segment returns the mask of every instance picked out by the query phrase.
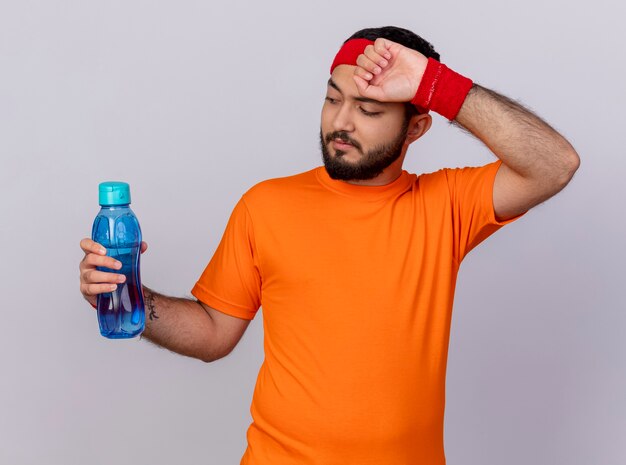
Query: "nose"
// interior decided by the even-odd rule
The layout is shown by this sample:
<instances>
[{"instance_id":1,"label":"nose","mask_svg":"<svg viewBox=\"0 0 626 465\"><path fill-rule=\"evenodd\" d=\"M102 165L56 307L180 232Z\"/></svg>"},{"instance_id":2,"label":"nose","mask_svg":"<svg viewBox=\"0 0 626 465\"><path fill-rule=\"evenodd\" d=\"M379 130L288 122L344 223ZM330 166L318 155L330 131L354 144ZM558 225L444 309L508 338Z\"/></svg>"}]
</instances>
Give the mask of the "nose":
<instances>
[{"instance_id":1,"label":"nose","mask_svg":"<svg viewBox=\"0 0 626 465\"><path fill-rule=\"evenodd\" d=\"M345 104L340 105L333 119L332 124L335 131L339 131L354 132L354 126L351 109L348 104L344 103Z\"/></svg>"}]
</instances>

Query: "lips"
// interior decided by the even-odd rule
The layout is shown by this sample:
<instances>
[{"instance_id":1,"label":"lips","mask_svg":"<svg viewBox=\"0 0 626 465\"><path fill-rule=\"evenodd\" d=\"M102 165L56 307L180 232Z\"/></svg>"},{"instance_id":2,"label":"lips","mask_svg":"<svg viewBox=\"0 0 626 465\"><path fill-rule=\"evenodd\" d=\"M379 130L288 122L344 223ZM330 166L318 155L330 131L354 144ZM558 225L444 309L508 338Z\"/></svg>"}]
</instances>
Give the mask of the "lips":
<instances>
[{"instance_id":1,"label":"lips","mask_svg":"<svg viewBox=\"0 0 626 465\"><path fill-rule=\"evenodd\" d=\"M337 150L347 150L354 147L352 144L344 142L340 139L335 139L333 142L333 147Z\"/></svg>"},{"instance_id":2,"label":"lips","mask_svg":"<svg viewBox=\"0 0 626 465\"><path fill-rule=\"evenodd\" d=\"M324 141L327 145L327 147L331 147L331 142L333 148L338 151L347 151L354 148L360 153L363 153L360 145L357 141L352 139L349 134L345 131L335 131L328 134L324 137Z\"/></svg>"}]
</instances>

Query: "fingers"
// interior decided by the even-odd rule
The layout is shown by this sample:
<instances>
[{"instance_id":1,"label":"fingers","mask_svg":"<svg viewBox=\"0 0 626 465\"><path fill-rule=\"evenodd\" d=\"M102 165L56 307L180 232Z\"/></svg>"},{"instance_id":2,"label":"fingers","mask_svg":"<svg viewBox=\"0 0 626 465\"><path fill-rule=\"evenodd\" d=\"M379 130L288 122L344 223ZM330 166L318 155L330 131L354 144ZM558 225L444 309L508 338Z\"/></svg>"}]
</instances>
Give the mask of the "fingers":
<instances>
[{"instance_id":1,"label":"fingers","mask_svg":"<svg viewBox=\"0 0 626 465\"><path fill-rule=\"evenodd\" d=\"M364 55L373 63L381 68L387 67L389 60L384 56L389 54L386 49L380 50L376 48L376 46L368 45L364 51Z\"/></svg>"},{"instance_id":2,"label":"fingers","mask_svg":"<svg viewBox=\"0 0 626 465\"><path fill-rule=\"evenodd\" d=\"M353 76L353 78L361 95L365 96L365 92L367 92L367 89L369 85L369 83L366 77L362 77L362 73L358 73L358 69Z\"/></svg>"},{"instance_id":3,"label":"fingers","mask_svg":"<svg viewBox=\"0 0 626 465\"><path fill-rule=\"evenodd\" d=\"M386 40L386 39L378 38L373 45L368 45L364 50L363 54L358 57L361 58L361 63L357 57L357 63L368 71L374 74L379 74L389 63L392 57L390 50L392 42Z\"/></svg>"},{"instance_id":4,"label":"fingers","mask_svg":"<svg viewBox=\"0 0 626 465\"><path fill-rule=\"evenodd\" d=\"M87 253L83 259L80 264L79 269L84 270L97 267L101 267L108 268L114 270L118 270L122 268L122 263L112 257L104 255L100 255L92 253Z\"/></svg>"},{"instance_id":5,"label":"fingers","mask_svg":"<svg viewBox=\"0 0 626 465\"><path fill-rule=\"evenodd\" d=\"M375 42L373 47L376 53L377 53L385 59L389 60L393 57L390 51L394 42L391 41L384 38L378 38Z\"/></svg>"},{"instance_id":6,"label":"fingers","mask_svg":"<svg viewBox=\"0 0 626 465\"><path fill-rule=\"evenodd\" d=\"M375 82L375 76L380 75L389 64L389 60L391 56L389 49L393 43L384 39L377 39L373 45L368 45L362 54L358 56L356 61L357 67L355 71L354 79L362 95L373 98L377 98L370 94L376 90L372 87L368 87L369 81Z\"/></svg>"},{"instance_id":7,"label":"fingers","mask_svg":"<svg viewBox=\"0 0 626 465\"><path fill-rule=\"evenodd\" d=\"M106 284L104 283L112 284L123 283L126 279L126 275L119 273L113 273L105 272L97 270L90 269L83 272L81 277L83 282L87 284Z\"/></svg>"},{"instance_id":8,"label":"fingers","mask_svg":"<svg viewBox=\"0 0 626 465\"><path fill-rule=\"evenodd\" d=\"M79 264L80 278L80 291L91 304L94 300L89 298L99 294L111 292L117 288L117 284L120 284L126 281L126 276L121 273L110 272L99 270L98 267L113 270L120 270L122 267L122 263L112 257L106 255L107 251L102 245L88 238L85 238L80 241L80 247L86 254ZM141 253L145 252L148 247L146 242L142 240L140 248Z\"/></svg>"},{"instance_id":9,"label":"fingers","mask_svg":"<svg viewBox=\"0 0 626 465\"><path fill-rule=\"evenodd\" d=\"M101 271L92 266L82 264L80 268L80 282L81 292L86 295L94 295L94 285L98 289L102 289L96 293L106 292L110 292L110 288L112 284L122 283L126 281L126 276L121 273L116 273ZM87 294L82 290L87 290Z\"/></svg>"},{"instance_id":10,"label":"fingers","mask_svg":"<svg viewBox=\"0 0 626 465\"><path fill-rule=\"evenodd\" d=\"M85 297L92 296L102 293L110 292L116 289L118 284L120 284L126 281L126 275L119 273L113 273L100 271L92 267L82 266L80 274L80 291Z\"/></svg>"},{"instance_id":11,"label":"fingers","mask_svg":"<svg viewBox=\"0 0 626 465\"><path fill-rule=\"evenodd\" d=\"M383 91L377 86L371 85L368 79L362 77L359 71L355 71L353 78L358 89L360 94L365 97L370 98L377 100L383 101L385 96Z\"/></svg>"},{"instance_id":12,"label":"fingers","mask_svg":"<svg viewBox=\"0 0 626 465\"><path fill-rule=\"evenodd\" d=\"M80 290L84 297L91 303L94 299L89 299L89 297L115 290L118 284L123 282L127 279L123 274L101 271L96 268L99 267L108 268L114 270L118 270L122 268L122 263L112 257L106 255L106 249L100 244L90 239L86 238L80 241L80 245L85 254L79 265L80 277Z\"/></svg>"},{"instance_id":13,"label":"fingers","mask_svg":"<svg viewBox=\"0 0 626 465\"><path fill-rule=\"evenodd\" d=\"M367 51L367 47L365 52L357 57L356 64L357 62L358 67L371 74L372 75L368 78L363 75L364 79L372 79L373 75L381 74L383 68L389 63L384 59L376 61L377 57L370 58L371 52L368 56Z\"/></svg>"},{"instance_id":14,"label":"fingers","mask_svg":"<svg viewBox=\"0 0 626 465\"><path fill-rule=\"evenodd\" d=\"M356 74L367 81L374 79L374 73L369 70L377 67L366 62L368 60L363 55L359 55L359 56L356 60L357 66L353 73Z\"/></svg>"},{"instance_id":15,"label":"fingers","mask_svg":"<svg viewBox=\"0 0 626 465\"><path fill-rule=\"evenodd\" d=\"M91 296L95 296L99 294L110 292L114 291L118 286L115 284L101 284L85 283L81 283L80 288L81 293L87 298ZM91 299L86 299L91 302Z\"/></svg>"},{"instance_id":16,"label":"fingers","mask_svg":"<svg viewBox=\"0 0 626 465\"><path fill-rule=\"evenodd\" d=\"M85 238L80 241L80 246L82 250L86 253L94 253L102 255L106 255L106 249L100 244L88 238Z\"/></svg>"}]
</instances>

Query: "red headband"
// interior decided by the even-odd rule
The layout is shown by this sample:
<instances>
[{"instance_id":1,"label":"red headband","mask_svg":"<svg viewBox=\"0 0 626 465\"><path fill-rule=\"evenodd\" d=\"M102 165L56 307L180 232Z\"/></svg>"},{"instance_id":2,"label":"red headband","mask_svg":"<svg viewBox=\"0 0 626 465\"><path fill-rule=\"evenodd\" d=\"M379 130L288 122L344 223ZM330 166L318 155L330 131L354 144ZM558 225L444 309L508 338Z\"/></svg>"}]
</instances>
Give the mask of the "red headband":
<instances>
[{"instance_id":1,"label":"red headband","mask_svg":"<svg viewBox=\"0 0 626 465\"><path fill-rule=\"evenodd\" d=\"M371 40L359 38L360 39L352 39L343 44L343 45L335 57L330 69L331 74L336 66L344 64L357 66L356 60L359 55L363 53L367 45L374 44Z\"/></svg>"}]
</instances>

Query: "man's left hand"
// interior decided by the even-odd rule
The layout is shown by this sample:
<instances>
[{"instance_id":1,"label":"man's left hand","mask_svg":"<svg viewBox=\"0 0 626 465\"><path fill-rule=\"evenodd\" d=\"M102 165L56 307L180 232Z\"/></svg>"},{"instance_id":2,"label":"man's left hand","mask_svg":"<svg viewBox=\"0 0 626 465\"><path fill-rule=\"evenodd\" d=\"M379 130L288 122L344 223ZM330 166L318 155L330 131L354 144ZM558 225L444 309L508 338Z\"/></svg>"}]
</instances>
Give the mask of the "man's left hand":
<instances>
[{"instance_id":1,"label":"man's left hand","mask_svg":"<svg viewBox=\"0 0 626 465\"><path fill-rule=\"evenodd\" d=\"M427 65L428 61L427 57L416 51L384 38L378 38L373 45L368 45L363 52L357 59L357 66L353 77L360 93L364 97L371 98L383 102L408 102L412 100L416 93Z\"/></svg>"}]
</instances>

